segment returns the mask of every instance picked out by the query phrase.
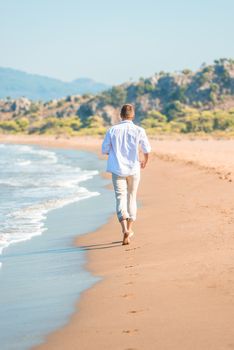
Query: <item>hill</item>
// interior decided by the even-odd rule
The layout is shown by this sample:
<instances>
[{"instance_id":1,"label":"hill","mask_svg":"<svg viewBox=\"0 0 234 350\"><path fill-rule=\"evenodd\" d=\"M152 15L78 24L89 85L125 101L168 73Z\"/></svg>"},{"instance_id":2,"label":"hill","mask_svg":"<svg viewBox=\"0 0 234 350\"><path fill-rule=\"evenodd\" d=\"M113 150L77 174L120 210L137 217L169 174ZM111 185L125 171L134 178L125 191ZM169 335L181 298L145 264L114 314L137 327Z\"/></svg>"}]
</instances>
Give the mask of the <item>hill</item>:
<instances>
[{"instance_id":1,"label":"hill","mask_svg":"<svg viewBox=\"0 0 234 350\"><path fill-rule=\"evenodd\" d=\"M61 99L44 102L25 99L14 100L10 99L0 100L0 131L8 133L20 132L45 134L45 133L77 135L86 134L103 134L109 126L119 121L119 113L121 105L125 103L134 103L136 113L135 122L145 127L150 134L167 133L214 133L222 135L234 135L234 60L230 59L215 60L213 65L203 65L196 73L186 69L178 73L172 73L160 72L148 78L141 78L136 82L127 82L118 86L114 86L97 94L69 95Z\"/></svg>"},{"instance_id":2,"label":"hill","mask_svg":"<svg viewBox=\"0 0 234 350\"><path fill-rule=\"evenodd\" d=\"M4 98L8 96L12 98L16 98L25 97L32 100L40 100L45 101L57 98L61 98L68 95L75 94L94 93L94 94L107 89L109 86L105 84L99 83L91 79L85 78L76 79L71 82L64 82L60 80L51 78L44 76L32 74L10 68L4 68L0 67L0 98Z\"/></svg>"}]
</instances>

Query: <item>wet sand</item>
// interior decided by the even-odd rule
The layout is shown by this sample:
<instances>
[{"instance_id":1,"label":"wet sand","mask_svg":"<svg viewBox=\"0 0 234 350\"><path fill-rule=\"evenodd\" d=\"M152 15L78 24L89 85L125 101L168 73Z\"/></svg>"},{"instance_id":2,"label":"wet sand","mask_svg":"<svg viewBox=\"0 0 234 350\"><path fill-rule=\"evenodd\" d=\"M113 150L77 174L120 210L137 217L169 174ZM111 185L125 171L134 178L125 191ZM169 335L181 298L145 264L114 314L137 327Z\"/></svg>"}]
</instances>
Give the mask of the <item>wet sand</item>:
<instances>
[{"instance_id":1,"label":"wet sand","mask_svg":"<svg viewBox=\"0 0 234 350\"><path fill-rule=\"evenodd\" d=\"M229 143L222 147L219 140L207 141L152 140L153 153L146 169L142 170L142 177L139 190L139 198L142 204L138 211L138 220L135 226L135 235L129 246L122 246L120 228L115 215L101 229L76 239L74 244L83 247L88 257L87 268L104 279L85 292L77 303L76 310L67 325L48 336L44 344L33 348L39 350L79 349L84 350L98 349L129 350L151 349L206 350L234 349L234 334L233 330L234 314L234 187L232 179L232 158L234 141L224 141ZM56 142L56 146L76 148L85 147L84 142L68 141L63 145ZM101 139L93 140L88 148L100 152ZM216 165L214 152L220 152ZM212 165L208 162L211 158L209 154L213 155ZM222 176L226 172L231 173L227 176ZM194 160L194 154L200 155Z\"/></svg>"}]
</instances>

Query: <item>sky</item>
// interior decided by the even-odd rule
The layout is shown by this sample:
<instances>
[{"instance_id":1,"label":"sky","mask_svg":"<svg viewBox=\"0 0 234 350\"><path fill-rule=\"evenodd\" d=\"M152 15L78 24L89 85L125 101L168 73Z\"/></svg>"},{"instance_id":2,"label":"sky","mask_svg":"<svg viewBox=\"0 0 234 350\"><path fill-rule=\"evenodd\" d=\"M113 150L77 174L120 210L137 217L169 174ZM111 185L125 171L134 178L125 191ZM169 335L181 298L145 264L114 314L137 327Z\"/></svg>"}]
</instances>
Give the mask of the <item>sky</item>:
<instances>
[{"instance_id":1,"label":"sky","mask_svg":"<svg viewBox=\"0 0 234 350\"><path fill-rule=\"evenodd\" d=\"M43 75L67 81L85 77L108 84L115 85L131 80L135 81L142 77L148 77L160 71L176 72L186 68L196 70L204 63L211 64L216 58L234 58L234 23L233 19L234 7L234 0L92 0L0 0L0 66L22 70L30 73Z\"/></svg>"}]
</instances>

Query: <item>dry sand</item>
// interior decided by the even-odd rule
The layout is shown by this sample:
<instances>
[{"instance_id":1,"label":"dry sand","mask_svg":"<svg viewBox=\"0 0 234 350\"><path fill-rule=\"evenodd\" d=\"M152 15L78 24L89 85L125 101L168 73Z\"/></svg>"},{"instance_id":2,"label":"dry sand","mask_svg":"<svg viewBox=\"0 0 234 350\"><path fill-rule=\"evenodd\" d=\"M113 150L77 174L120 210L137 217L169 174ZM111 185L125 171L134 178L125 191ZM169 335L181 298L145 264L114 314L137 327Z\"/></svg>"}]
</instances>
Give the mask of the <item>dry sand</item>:
<instances>
[{"instance_id":1,"label":"dry sand","mask_svg":"<svg viewBox=\"0 0 234 350\"><path fill-rule=\"evenodd\" d=\"M105 350L211 350L234 349L234 257L234 185L232 181L234 141L211 140L207 141L195 140L191 141L156 140L151 142L155 153L151 155L147 168L143 170L139 191L142 207L138 209L138 220L135 227L135 236L129 246L122 246L120 228L115 216L104 226L95 232L79 237L74 243L87 251L88 257L87 268L104 279L83 293L77 305L77 309L66 326L49 335L44 344L33 348L35 350ZM76 148L100 149L101 140L92 140L90 145L84 140L56 141L56 146ZM54 141L40 139L36 142L53 145ZM231 172L229 176L220 176L226 172ZM194 162L194 154L200 155ZM217 165L215 154L219 154ZM31 142L26 138L23 143ZM212 150L208 145L212 141ZM212 165L208 162L212 158Z\"/></svg>"},{"instance_id":2,"label":"dry sand","mask_svg":"<svg viewBox=\"0 0 234 350\"><path fill-rule=\"evenodd\" d=\"M232 139L227 140L223 139L193 139L179 138L176 140L164 139L151 141L155 151L160 158L167 160L174 160L192 164L204 169L211 170L211 172L215 172L220 178L234 181L234 140Z\"/></svg>"}]
</instances>

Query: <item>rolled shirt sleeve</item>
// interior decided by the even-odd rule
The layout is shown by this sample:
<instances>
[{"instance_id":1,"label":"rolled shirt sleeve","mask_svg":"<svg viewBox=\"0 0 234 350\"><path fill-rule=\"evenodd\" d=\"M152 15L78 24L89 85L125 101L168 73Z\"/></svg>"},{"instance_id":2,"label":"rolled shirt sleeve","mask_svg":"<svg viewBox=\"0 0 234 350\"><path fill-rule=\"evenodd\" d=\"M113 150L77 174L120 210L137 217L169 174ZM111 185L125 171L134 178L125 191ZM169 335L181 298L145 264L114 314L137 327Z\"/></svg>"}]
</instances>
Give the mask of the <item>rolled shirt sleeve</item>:
<instances>
[{"instance_id":1,"label":"rolled shirt sleeve","mask_svg":"<svg viewBox=\"0 0 234 350\"><path fill-rule=\"evenodd\" d=\"M145 153L150 153L151 151L151 146L149 142L148 138L144 129L142 127L140 139L139 141L141 148L144 154Z\"/></svg>"},{"instance_id":2,"label":"rolled shirt sleeve","mask_svg":"<svg viewBox=\"0 0 234 350\"><path fill-rule=\"evenodd\" d=\"M111 146L111 143L110 134L109 130L108 130L103 141L102 146L102 154L109 154Z\"/></svg>"}]
</instances>

